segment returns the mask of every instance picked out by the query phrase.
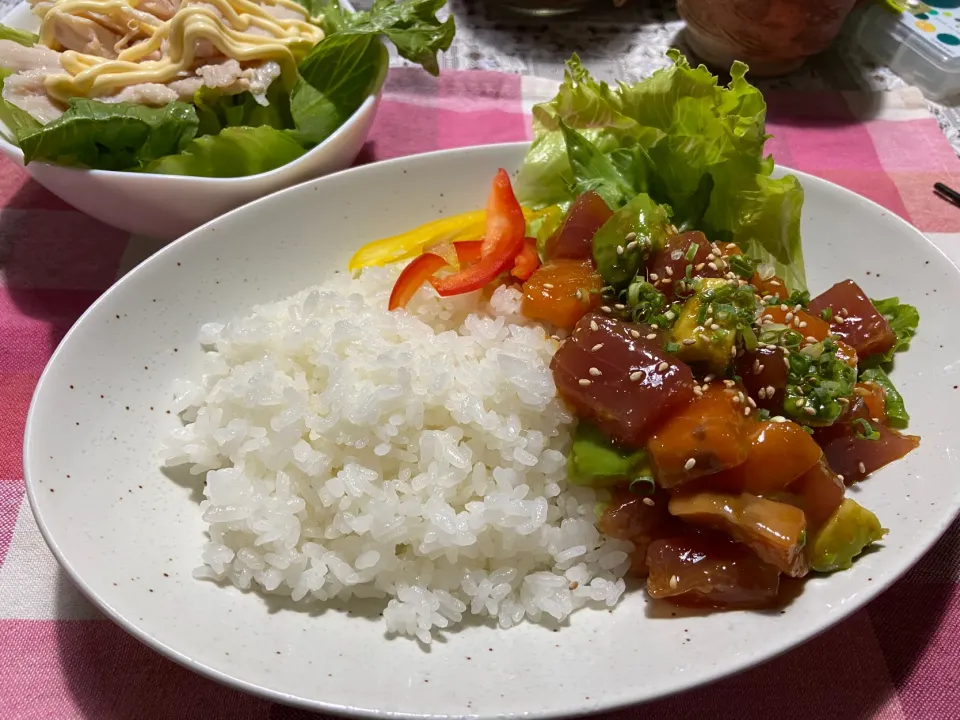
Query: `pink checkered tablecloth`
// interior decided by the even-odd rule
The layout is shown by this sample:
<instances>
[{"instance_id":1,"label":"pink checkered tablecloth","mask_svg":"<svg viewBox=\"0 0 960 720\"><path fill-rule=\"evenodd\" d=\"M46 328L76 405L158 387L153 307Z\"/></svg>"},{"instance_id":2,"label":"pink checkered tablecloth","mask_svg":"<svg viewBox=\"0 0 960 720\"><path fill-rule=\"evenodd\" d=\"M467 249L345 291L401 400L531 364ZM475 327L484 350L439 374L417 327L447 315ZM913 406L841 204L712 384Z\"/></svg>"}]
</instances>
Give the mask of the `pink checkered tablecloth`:
<instances>
[{"instance_id":1,"label":"pink checkered tablecloth","mask_svg":"<svg viewBox=\"0 0 960 720\"><path fill-rule=\"evenodd\" d=\"M24 496L20 448L28 405L39 375L57 343L83 310L121 274L145 257L155 245L104 226L57 200L6 159L0 162L0 719L179 720L287 720L311 716L221 687L162 658L104 619L75 589L44 546ZM687 694L616 714L618 718L790 719L859 718L930 720L960 717L960 524L956 522L936 547L905 578L861 612L807 644L755 670ZM956 262L960 262L960 211L932 195L935 180L960 187L960 164L917 92L906 90L888 94L794 93L769 94L771 149L779 163L832 180L872 199L913 222ZM371 138L358 163L438 149L528 138L530 105L553 95L555 85L550 81L486 72L446 72L439 80L415 70L393 69Z\"/></svg>"}]
</instances>

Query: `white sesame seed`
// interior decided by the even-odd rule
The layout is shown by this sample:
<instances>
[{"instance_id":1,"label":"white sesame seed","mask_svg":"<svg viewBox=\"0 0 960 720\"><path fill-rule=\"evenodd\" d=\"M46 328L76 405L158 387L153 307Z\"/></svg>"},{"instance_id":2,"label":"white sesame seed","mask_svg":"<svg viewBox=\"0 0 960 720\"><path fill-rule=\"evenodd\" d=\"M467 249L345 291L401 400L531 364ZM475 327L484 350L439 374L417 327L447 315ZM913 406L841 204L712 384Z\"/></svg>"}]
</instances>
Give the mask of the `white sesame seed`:
<instances>
[{"instance_id":1,"label":"white sesame seed","mask_svg":"<svg viewBox=\"0 0 960 720\"><path fill-rule=\"evenodd\" d=\"M659 372L664 372L669 369L670 365L668 362L664 361L659 364L657 368Z\"/></svg>"},{"instance_id":2,"label":"white sesame seed","mask_svg":"<svg viewBox=\"0 0 960 720\"><path fill-rule=\"evenodd\" d=\"M643 378L643 372L641 371L636 371L632 373L631 373L629 377L631 381L637 381Z\"/></svg>"},{"instance_id":3,"label":"white sesame seed","mask_svg":"<svg viewBox=\"0 0 960 720\"><path fill-rule=\"evenodd\" d=\"M790 323L794 318L794 314L791 312L787 312L787 313L785 317L785 321L786 323Z\"/></svg>"},{"instance_id":4,"label":"white sesame seed","mask_svg":"<svg viewBox=\"0 0 960 720\"><path fill-rule=\"evenodd\" d=\"M659 329L659 328L658 324L654 323L652 325L651 323L651 328L655 329Z\"/></svg>"},{"instance_id":5,"label":"white sesame seed","mask_svg":"<svg viewBox=\"0 0 960 720\"><path fill-rule=\"evenodd\" d=\"M858 467L859 472L862 474L866 474L866 468L864 463L863 462L859 462Z\"/></svg>"},{"instance_id":6,"label":"white sesame seed","mask_svg":"<svg viewBox=\"0 0 960 720\"><path fill-rule=\"evenodd\" d=\"M705 267L705 263L701 262L695 266L695 271L699 272L700 271Z\"/></svg>"},{"instance_id":7,"label":"white sesame seed","mask_svg":"<svg viewBox=\"0 0 960 720\"><path fill-rule=\"evenodd\" d=\"M627 233L624 239L628 242L632 242L636 240L637 236L636 233L631 231L632 232Z\"/></svg>"},{"instance_id":8,"label":"white sesame seed","mask_svg":"<svg viewBox=\"0 0 960 720\"><path fill-rule=\"evenodd\" d=\"M765 366L766 365L760 364L757 371L758 374L764 370Z\"/></svg>"},{"instance_id":9,"label":"white sesame seed","mask_svg":"<svg viewBox=\"0 0 960 720\"><path fill-rule=\"evenodd\" d=\"M843 482L844 480L845 479L843 475L838 475L837 477L839 481Z\"/></svg>"},{"instance_id":10,"label":"white sesame seed","mask_svg":"<svg viewBox=\"0 0 960 720\"><path fill-rule=\"evenodd\" d=\"M656 282L659 278L658 274L654 273L650 273L649 277L651 281L652 281Z\"/></svg>"},{"instance_id":11,"label":"white sesame seed","mask_svg":"<svg viewBox=\"0 0 960 720\"><path fill-rule=\"evenodd\" d=\"M601 306L600 310L603 312L608 314L612 312L612 309L608 306Z\"/></svg>"},{"instance_id":12,"label":"white sesame seed","mask_svg":"<svg viewBox=\"0 0 960 720\"><path fill-rule=\"evenodd\" d=\"M773 397L776 391L774 387L771 385L766 387L768 397Z\"/></svg>"},{"instance_id":13,"label":"white sesame seed","mask_svg":"<svg viewBox=\"0 0 960 720\"><path fill-rule=\"evenodd\" d=\"M738 348L736 346L732 346L731 349L730 353L731 357L736 357L738 352Z\"/></svg>"},{"instance_id":14,"label":"white sesame seed","mask_svg":"<svg viewBox=\"0 0 960 720\"><path fill-rule=\"evenodd\" d=\"M673 266L667 266L665 270L665 271L668 276L672 276L674 275L674 271L672 267Z\"/></svg>"},{"instance_id":15,"label":"white sesame seed","mask_svg":"<svg viewBox=\"0 0 960 720\"><path fill-rule=\"evenodd\" d=\"M810 407L804 407L804 412L809 415L815 415L816 413L815 409L814 409Z\"/></svg>"},{"instance_id":16,"label":"white sesame seed","mask_svg":"<svg viewBox=\"0 0 960 720\"><path fill-rule=\"evenodd\" d=\"M682 341L682 344L687 346L695 344L696 340L689 338L687 338Z\"/></svg>"},{"instance_id":17,"label":"white sesame seed","mask_svg":"<svg viewBox=\"0 0 960 720\"><path fill-rule=\"evenodd\" d=\"M807 336L806 338L805 336L805 341L809 343L816 343L818 342L817 338L816 338L812 336Z\"/></svg>"},{"instance_id":18,"label":"white sesame seed","mask_svg":"<svg viewBox=\"0 0 960 720\"><path fill-rule=\"evenodd\" d=\"M707 262L707 266L710 270L717 271L718 269L717 264L713 262L709 262L708 264Z\"/></svg>"},{"instance_id":19,"label":"white sesame seed","mask_svg":"<svg viewBox=\"0 0 960 720\"><path fill-rule=\"evenodd\" d=\"M626 306L622 304L619 303L614 305L614 309L621 311L627 308L626 307Z\"/></svg>"},{"instance_id":20,"label":"white sesame seed","mask_svg":"<svg viewBox=\"0 0 960 720\"><path fill-rule=\"evenodd\" d=\"M627 251L631 251L635 249L638 245L638 244L635 240L630 242L625 246Z\"/></svg>"},{"instance_id":21,"label":"white sesame seed","mask_svg":"<svg viewBox=\"0 0 960 720\"><path fill-rule=\"evenodd\" d=\"M735 387L736 383L732 380L728 379L724 379L723 382L724 386L728 388L732 388Z\"/></svg>"},{"instance_id":22,"label":"white sesame seed","mask_svg":"<svg viewBox=\"0 0 960 720\"><path fill-rule=\"evenodd\" d=\"M578 381L581 386L587 386L591 385L591 380L584 378L582 378Z\"/></svg>"},{"instance_id":23,"label":"white sesame seed","mask_svg":"<svg viewBox=\"0 0 960 720\"><path fill-rule=\"evenodd\" d=\"M617 254L619 255L623 255L624 251L624 247L622 245L618 245L616 249Z\"/></svg>"},{"instance_id":24,"label":"white sesame seed","mask_svg":"<svg viewBox=\"0 0 960 720\"><path fill-rule=\"evenodd\" d=\"M760 398L762 400L766 398L766 392L765 388L761 388L758 392L758 395Z\"/></svg>"},{"instance_id":25,"label":"white sesame seed","mask_svg":"<svg viewBox=\"0 0 960 720\"><path fill-rule=\"evenodd\" d=\"M802 329L807 327L808 323L804 321L801 321L798 326L798 327Z\"/></svg>"},{"instance_id":26,"label":"white sesame seed","mask_svg":"<svg viewBox=\"0 0 960 720\"><path fill-rule=\"evenodd\" d=\"M782 284L779 282L774 280L770 280L768 284L772 286L778 287Z\"/></svg>"},{"instance_id":27,"label":"white sesame seed","mask_svg":"<svg viewBox=\"0 0 960 720\"><path fill-rule=\"evenodd\" d=\"M693 470L693 466L697 464L696 458L689 458L683 465L683 470Z\"/></svg>"},{"instance_id":28,"label":"white sesame seed","mask_svg":"<svg viewBox=\"0 0 960 720\"><path fill-rule=\"evenodd\" d=\"M715 377L713 374L709 374L704 377L704 382L707 383L711 382L714 378Z\"/></svg>"},{"instance_id":29,"label":"white sesame seed","mask_svg":"<svg viewBox=\"0 0 960 720\"><path fill-rule=\"evenodd\" d=\"M802 407L804 404L804 400L802 399L797 399L795 402L795 406L798 407Z\"/></svg>"},{"instance_id":30,"label":"white sesame seed","mask_svg":"<svg viewBox=\"0 0 960 720\"><path fill-rule=\"evenodd\" d=\"M739 395L735 395L731 400L734 404L738 404L742 401Z\"/></svg>"},{"instance_id":31,"label":"white sesame seed","mask_svg":"<svg viewBox=\"0 0 960 720\"><path fill-rule=\"evenodd\" d=\"M603 374L601 372L598 368L594 367L590 367L588 371L590 375L595 377L600 376Z\"/></svg>"},{"instance_id":32,"label":"white sesame seed","mask_svg":"<svg viewBox=\"0 0 960 720\"><path fill-rule=\"evenodd\" d=\"M678 577L676 575L672 575L670 578L669 583L671 589L675 589L678 587L679 581Z\"/></svg>"},{"instance_id":33,"label":"white sesame seed","mask_svg":"<svg viewBox=\"0 0 960 720\"><path fill-rule=\"evenodd\" d=\"M802 306L799 304L798 304L794 306L793 311L796 313L802 310Z\"/></svg>"},{"instance_id":34,"label":"white sesame seed","mask_svg":"<svg viewBox=\"0 0 960 720\"><path fill-rule=\"evenodd\" d=\"M650 333L645 336L647 340L654 340L658 337L656 333Z\"/></svg>"},{"instance_id":35,"label":"white sesame seed","mask_svg":"<svg viewBox=\"0 0 960 720\"><path fill-rule=\"evenodd\" d=\"M543 288L548 290L553 289L554 289L555 286L553 284L549 283L544 283L543 286Z\"/></svg>"},{"instance_id":36,"label":"white sesame seed","mask_svg":"<svg viewBox=\"0 0 960 720\"><path fill-rule=\"evenodd\" d=\"M755 402L752 398L748 397L747 398L747 402L752 408L756 408L757 406Z\"/></svg>"},{"instance_id":37,"label":"white sesame seed","mask_svg":"<svg viewBox=\"0 0 960 720\"><path fill-rule=\"evenodd\" d=\"M744 407L743 412L744 416L748 416L750 415L752 411L750 407Z\"/></svg>"},{"instance_id":38,"label":"white sesame seed","mask_svg":"<svg viewBox=\"0 0 960 720\"><path fill-rule=\"evenodd\" d=\"M784 364L788 369L790 366L790 365L789 361L785 356L783 359Z\"/></svg>"},{"instance_id":39,"label":"white sesame seed","mask_svg":"<svg viewBox=\"0 0 960 720\"><path fill-rule=\"evenodd\" d=\"M663 278L659 281L663 284L668 284L672 283L672 279L668 277L667 278Z\"/></svg>"},{"instance_id":40,"label":"white sesame seed","mask_svg":"<svg viewBox=\"0 0 960 720\"><path fill-rule=\"evenodd\" d=\"M652 498L646 497L644 498L643 499L643 503L651 507L655 505L655 503Z\"/></svg>"},{"instance_id":41,"label":"white sesame seed","mask_svg":"<svg viewBox=\"0 0 960 720\"><path fill-rule=\"evenodd\" d=\"M781 304L780 306L780 310L784 312L786 312L789 310L789 306L788 306L785 304Z\"/></svg>"},{"instance_id":42,"label":"white sesame seed","mask_svg":"<svg viewBox=\"0 0 960 720\"><path fill-rule=\"evenodd\" d=\"M713 261L717 258L715 254L711 252L706 256L706 260L709 261Z\"/></svg>"},{"instance_id":43,"label":"white sesame seed","mask_svg":"<svg viewBox=\"0 0 960 720\"><path fill-rule=\"evenodd\" d=\"M637 330L633 329L632 328L629 332L632 338L637 339L638 339L642 336L640 334Z\"/></svg>"},{"instance_id":44,"label":"white sesame seed","mask_svg":"<svg viewBox=\"0 0 960 720\"><path fill-rule=\"evenodd\" d=\"M591 352L596 352L603 348L603 343L599 343L595 345L591 348Z\"/></svg>"},{"instance_id":45,"label":"white sesame seed","mask_svg":"<svg viewBox=\"0 0 960 720\"><path fill-rule=\"evenodd\" d=\"M710 329L716 331L721 329L720 325L716 323L712 323L710 326Z\"/></svg>"},{"instance_id":46,"label":"white sesame seed","mask_svg":"<svg viewBox=\"0 0 960 720\"><path fill-rule=\"evenodd\" d=\"M771 421L779 423L782 423L787 421L785 417L783 416L778 416L771 417Z\"/></svg>"},{"instance_id":47,"label":"white sesame seed","mask_svg":"<svg viewBox=\"0 0 960 720\"><path fill-rule=\"evenodd\" d=\"M598 331L599 327L595 320L591 320L590 323L590 327L592 331Z\"/></svg>"},{"instance_id":48,"label":"white sesame seed","mask_svg":"<svg viewBox=\"0 0 960 720\"><path fill-rule=\"evenodd\" d=\"M578 288L575 293L578 300L582 301L583 300L583 296L582 289Z\"/></svg>"}]
</instances>

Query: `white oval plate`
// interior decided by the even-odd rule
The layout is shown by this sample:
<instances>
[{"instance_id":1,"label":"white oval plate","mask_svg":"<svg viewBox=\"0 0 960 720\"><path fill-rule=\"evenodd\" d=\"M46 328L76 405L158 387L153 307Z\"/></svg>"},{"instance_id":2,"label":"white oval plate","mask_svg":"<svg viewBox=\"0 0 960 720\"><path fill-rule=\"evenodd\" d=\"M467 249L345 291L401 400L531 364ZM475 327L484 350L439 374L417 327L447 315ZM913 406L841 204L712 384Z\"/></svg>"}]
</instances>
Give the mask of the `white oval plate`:
<instances>
[{"instance_id":1,"label":"white oval plate","mask_svg":"<svg viewBox=\"0 0 960 720\"><path fill-rule=\"evenodd\" d=\"M409 639L386 639L381 619L335 609L299 611L260 596L191 579L205 535L197 504L200 484L162 473L156 461L160 438L179 422L168 413L172 380L200 373L198 329L203 322L229 319L259 303L281 299L341 268L358 245L438 217L481 207L497 167L518 168L527 146L514 144L442 152L372 165L331 176L270 196L218 219L165 248L124 277L86 313L58 347L37 388L26 430L24 461L29 498L44 538L71 577L112 619L156 650L205 675L270 699L318 710L364 715L432 716L453 715L545 717L586 713L651 699L737 672L795 646L852 613L888 586L924 553L947 526L960 504L960 438L954 416L960 393L960 337L954 332L960 299L960 272L916 230L871 202L824 181L800 174L806 192L803 225L809 279L814 292L850 276L876 298L896 295L919 306L922 322L911 351L899 357L894 377L914 418L910 429L924 438L919 450L852 490L892 530L882 548L861 558L850 571L810 581L784 614L741 612L682 618L655 617L641 590L630 593L613 612L581 611L558 633L528 624L503 632L480 624L449 634L428 651Z\"/></svg>"}]
</instances>

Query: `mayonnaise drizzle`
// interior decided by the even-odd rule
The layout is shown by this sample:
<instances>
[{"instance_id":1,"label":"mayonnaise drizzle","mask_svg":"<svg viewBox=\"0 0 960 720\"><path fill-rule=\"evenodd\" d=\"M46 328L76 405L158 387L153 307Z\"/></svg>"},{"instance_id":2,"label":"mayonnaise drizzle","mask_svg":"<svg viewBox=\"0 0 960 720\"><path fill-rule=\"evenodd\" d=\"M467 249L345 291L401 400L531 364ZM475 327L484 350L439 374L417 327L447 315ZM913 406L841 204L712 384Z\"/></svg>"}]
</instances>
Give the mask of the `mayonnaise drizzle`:
<instances>
[{"instance_id":1,"label":"mayonnaise drizzle","mask_svg":"<svg viewBox=\"0 0 960 720\"><path fill-rule=\"evenodd\" d=\"M210 45L224 56L239 61L276 61L287 78L292 77L299 62L323 36L322 30L308 21L307 10L292 0L184 0L171 19L164 21L149 13L137 9L141 0L59 0L44 14L40 31L40 43L56 50L62 49L56 38L57 26L63 16L71 16L74 23L91 28L95 25L121 36L114 49L116 59L70 50L62 52L61 64L66 72L50 75L44 80L47 91L54 98L65 102L72 97L92 97L109 95L125 87L145 83L165 83L189 76L196 67L208 60L216 62L218 58L208 58ZM283 8L291 17L278 18L267 10L268 5ZM203 57L197 58L198 48L206 48Z\"/></svg>"}]
</instances>

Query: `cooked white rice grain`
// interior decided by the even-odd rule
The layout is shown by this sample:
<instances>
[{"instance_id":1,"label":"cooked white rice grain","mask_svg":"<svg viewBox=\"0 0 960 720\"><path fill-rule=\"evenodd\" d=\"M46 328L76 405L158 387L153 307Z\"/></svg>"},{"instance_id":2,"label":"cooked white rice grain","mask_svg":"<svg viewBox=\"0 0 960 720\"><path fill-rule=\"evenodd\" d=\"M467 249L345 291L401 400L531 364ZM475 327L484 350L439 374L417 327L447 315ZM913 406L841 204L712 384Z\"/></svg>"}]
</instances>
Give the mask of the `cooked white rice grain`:
<instances>
[{"instance_id":1,"label":"cooked white rice grain","mask_svg":"<svg viewBox=\"0 0 960 720\"><path fill-rule=\"evenodd\" d=\"M167 439L162 458L168 466L188 464L193 473L206 475L205 499L200 508L210 536L195 575L307 601L372 597L389 599L383 615L388 631L430 642L433 632L460 623L466 614L490 616L506 629L526 619L561 621L581 606L612 607L622 597L631 544L601 536L594 524L595 492L567 484L564 465L574 419L558 398L549 365L558 343L519 314L520 292L502 287L478 311L478 294L442 299L421 290L405 312L386 312L386 303L399 268L367 269L356 279L344 274L282 302L256 308L250 317L202 326L199 338L207 350L203 378L177 381L173 396L186 424Z\"/></svg>"}]
</instances>

